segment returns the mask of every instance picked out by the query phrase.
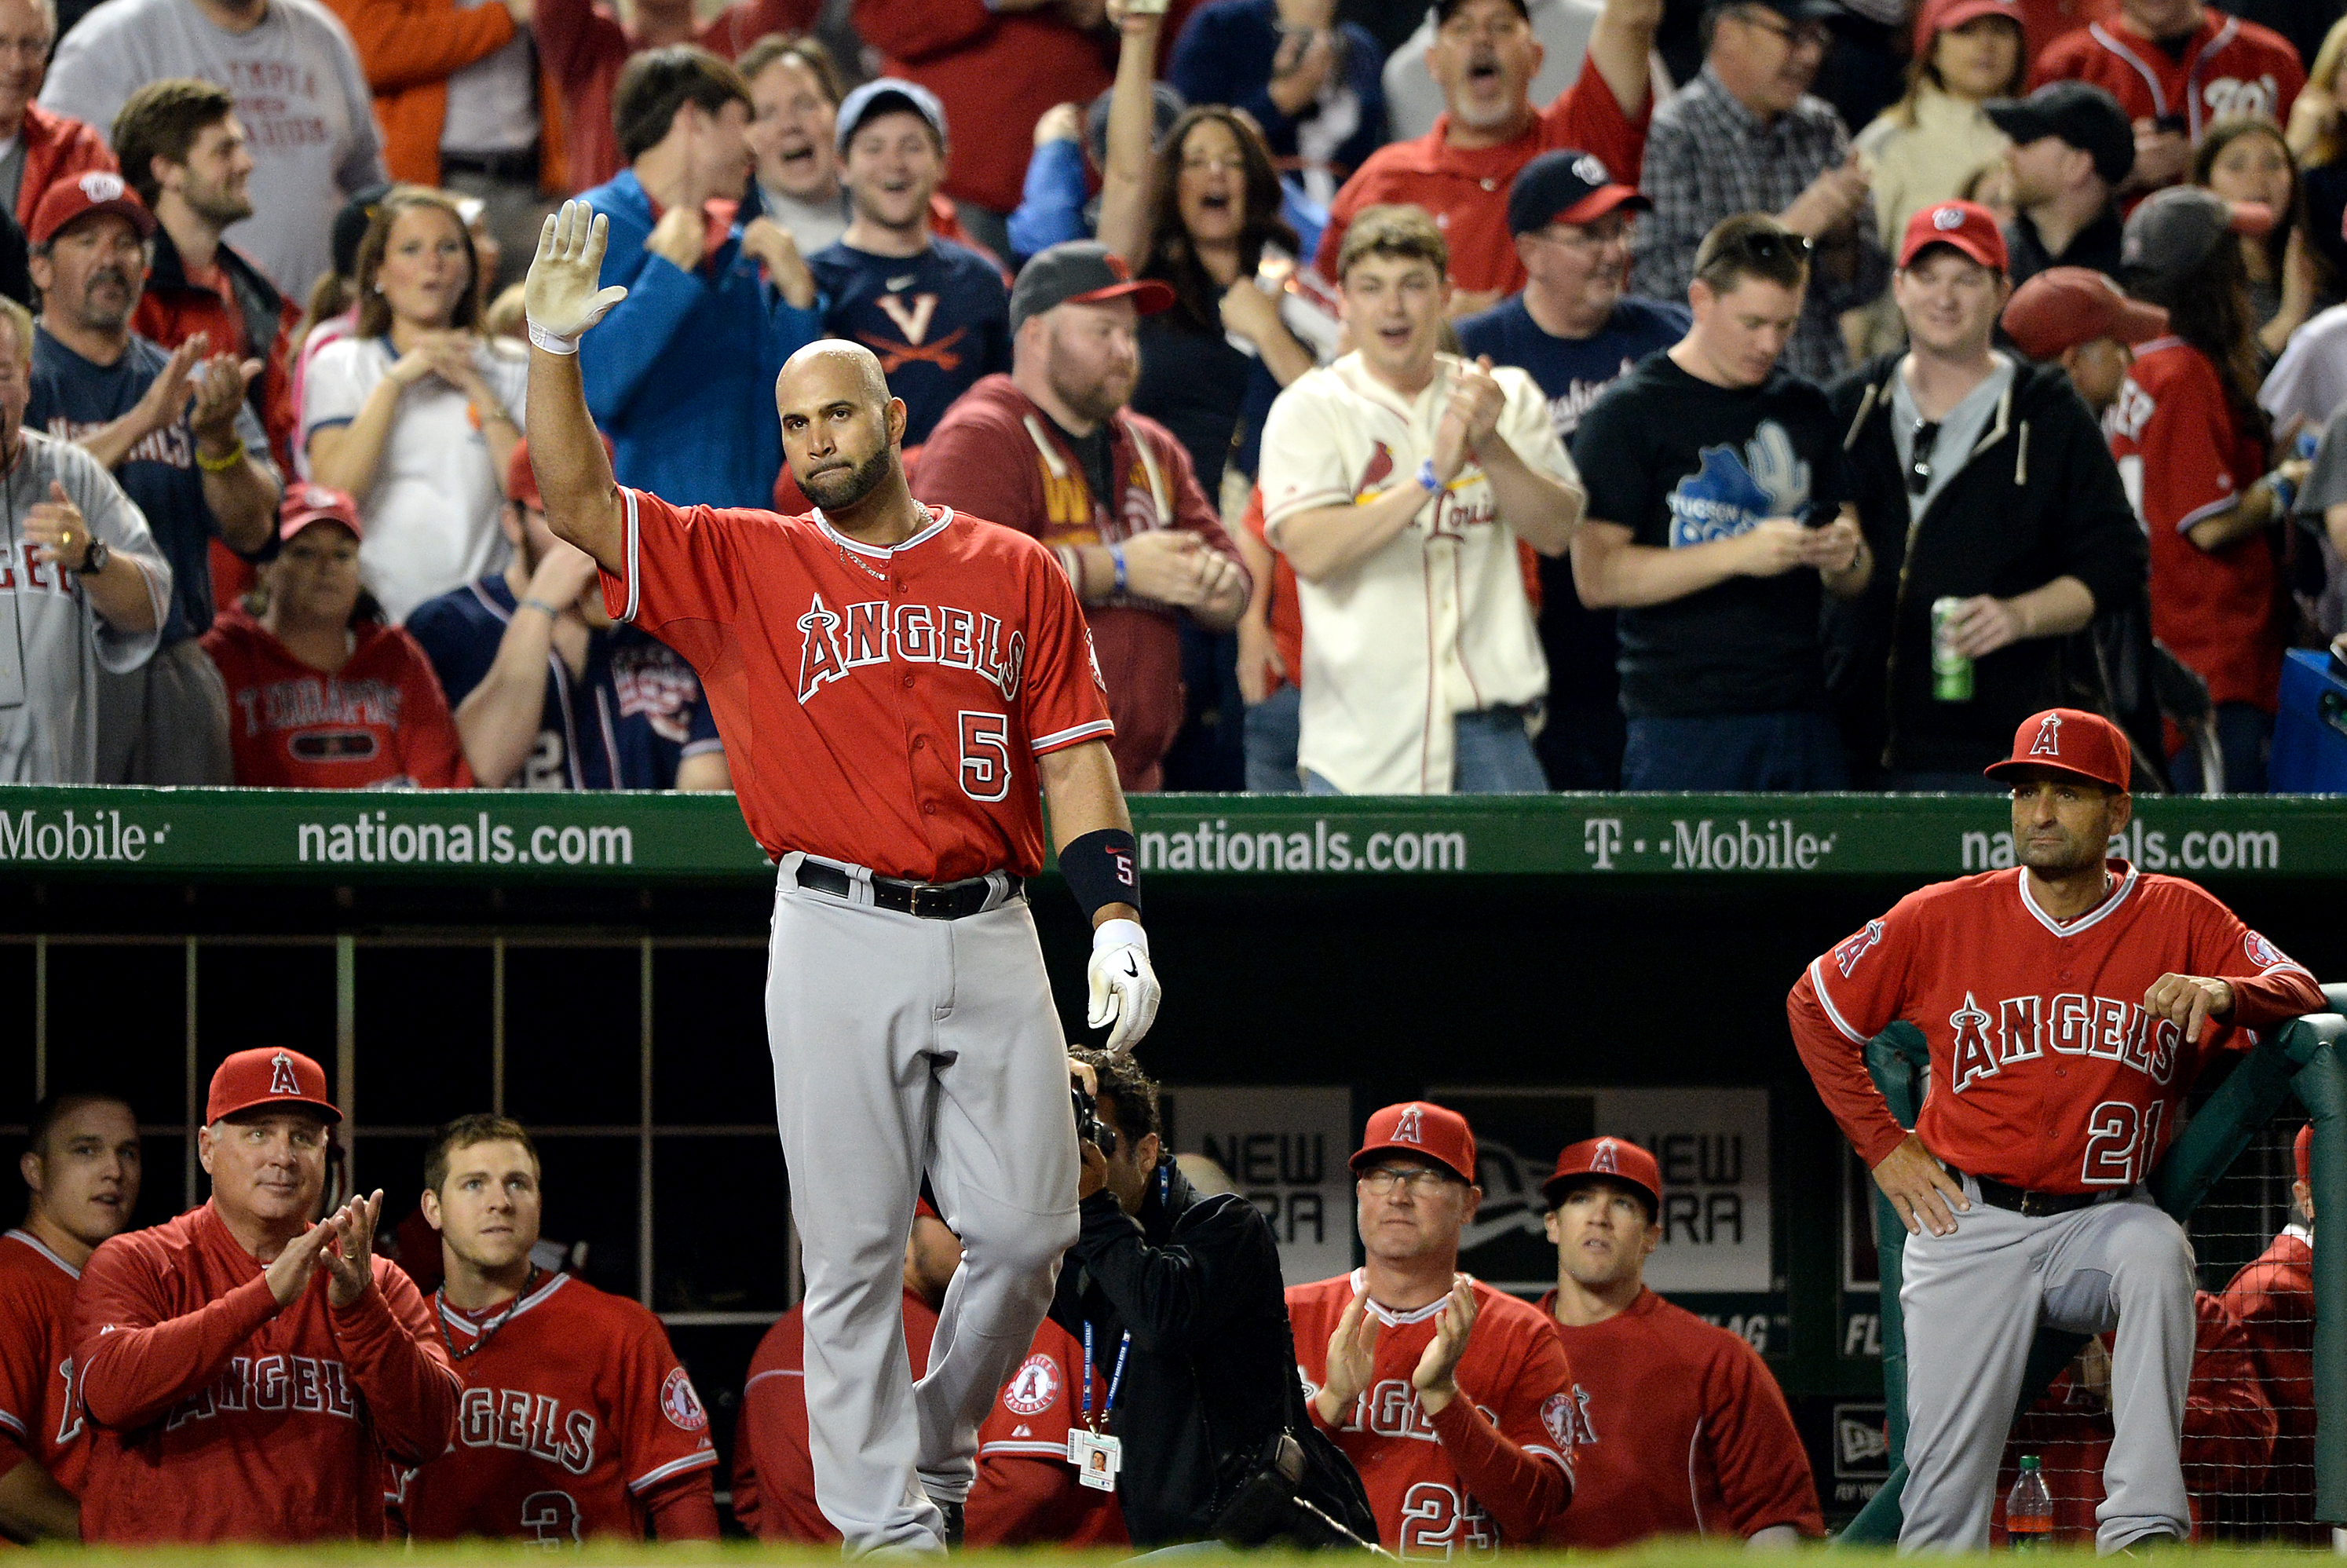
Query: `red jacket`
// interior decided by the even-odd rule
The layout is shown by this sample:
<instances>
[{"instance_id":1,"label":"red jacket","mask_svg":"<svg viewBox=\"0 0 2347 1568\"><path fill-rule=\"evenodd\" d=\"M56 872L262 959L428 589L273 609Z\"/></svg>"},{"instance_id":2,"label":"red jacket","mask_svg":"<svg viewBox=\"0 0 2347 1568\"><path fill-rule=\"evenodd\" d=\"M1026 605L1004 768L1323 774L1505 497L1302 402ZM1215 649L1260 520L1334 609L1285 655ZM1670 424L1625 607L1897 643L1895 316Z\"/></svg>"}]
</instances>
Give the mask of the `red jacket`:
<instances>
[{"instance_id":1,"label":"red jacket","mask_svg":"<svg viewBox=\"0 0 2347 1568\"><path fill-rule=\"evenodd\" d=\"M2278 1424L2272 1467L2266 1487L2265 1518L2280 1517L2289 1538L2311 1544L2329 1542L2328 1529L2314 1523L2316 1408L2313 1394L2312 1337L2316 1312L2311 1277L2312 1241L2311 1233L2293 1224L2278 1235L2261 1255L2238 1274L2223 1291L2224 1306L2239 1319L2276 1410Z\"/></svg>"},{"instance_id":2,"label":"red jacket","mask_svg":"<svg viewBox=\"0 0 2347 1568\"><path fill-rule=\"evenodd\" d=\"M1211 548L1237 563L1237 553L1194 477L1188 453L1164 426L1125 409L1111 417L1109 472L1122 482L1122 494L1107 501L1092 495L1082 465L1045 416L1007 374L981 378L956 401L922 446L915 489L921 501L947 505L1029 534L1052 548L1113 544L1152 528L1180 528L1196 533ZM1150 792L1162 788L1163 761L1185 714L1177 610L1159 603L1121 596L1108 603L1083 607L1116 730L1111 746L1125 792Z\"/></svg>"},{"instance_id":3,"label":"red jacket","mask_svg":"<svg viewBox=\"0 0 2347 1568\"><path fill-rule=\"evenodd\" d=\"M439 1455L453 1438L460 1387L420 1295L395 1263L374 1258L373 1287L349 1307L332 1306L323 1267L290 1307L279 1308L262 1270L209 1204L163 1225L110 1238L93 1255L77 1287L73 1334L81 1401L90 1421L92 1444L81 1515L85 1540L126 1544L381 1538L384 1455L412 1464Z\"/></svg>"},{"instance_id":4,"label":"red jacket","mask_svg":"<svg viewBox=\"0 0 2347 1568\"><path fill-rule=\"evenodd\" d=\"M36 103L27 103L19 132L24 147L24 163L15 210L18 222L29 229L34 210L42 196L56 181L93 169L118 171L118 166L101 132L79 120L44 109Z\"/></svg>"},{"instance_id":5,"label":"red jacket","mask_svg":"<svg viewBox=\"0 0 2347 1568\"><path fill-rule=\"evenodd\" d=\"M2060 37L2032 63L2029 84L2033 88L2057 78L2083 80L2110 91L2132 121L2184 115L2188 136L2196 144L2214 120L2229 115L2253 114L2284 123L2306 78L2292 46L2277 32L2209 8L2179 59L2109 17Z\"/></svg>"},{"instance_id":6,"label":"red jacket","mask_svg":"<svg viewBox=\"0 0 2347 1568\"><path fill-rule=\"evenodd\" d=\"M569 107L563 164L548 164L544 176L547 190L574 194L610 180L624 166L612 121L612 98L618 77L629 57L644 45L610 9L593 0L535 0L531 27L548 88L540 102L560 101ZM822 0L737 0L698 29L692 41L730 60L768 33L803 31L815 26ZM403 179L395 149L386 149L394 177ZM386 117L386 138L395 136ZM434 120L436 147L440 120Z\"/></svg>"}]
</instances>

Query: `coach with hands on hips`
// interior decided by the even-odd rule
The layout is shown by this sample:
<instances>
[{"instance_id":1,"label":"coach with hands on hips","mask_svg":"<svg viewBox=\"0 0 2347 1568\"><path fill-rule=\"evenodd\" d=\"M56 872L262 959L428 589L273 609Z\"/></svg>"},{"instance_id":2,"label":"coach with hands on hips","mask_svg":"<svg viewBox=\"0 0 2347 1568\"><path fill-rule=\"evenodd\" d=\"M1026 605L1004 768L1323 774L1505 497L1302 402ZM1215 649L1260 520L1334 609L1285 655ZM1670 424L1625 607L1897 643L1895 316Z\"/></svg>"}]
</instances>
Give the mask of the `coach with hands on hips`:
<instances>
[{"instance_id":1,"label":"coach with hands on hips","mask_svg":"<svg viewBox=\"0 0 2347 1568\"><path fill-rule=\"evenodd\" d=\"M1061 873L1094 929L1091 1020L1121 1050L1147 1031L1160 995L1139 919L1136 847L1107 744L1114 732L1079 603L1055 558L1031 538L910 497L900 460L906 416L868 348L827 339L794 354L774 385L786 459L816 511L797 518L750 508L682 507L616 484L581 392L577 343L627 292L597 286L608 225L574 201L546 223L525 291L532 350L528 436L550 528L596 559L610 613L666 641L693 665L709 694L749 828L780 869L765 993L779 1126L805 1267L805 1373L816 1498L851 1552L935 1549L952 1538L975 1472L978 1425L1041 1321L1061 1255L1076 1238L1078 1161L1064 1045L1023 888L1043 864L1041 805L1048 801ZM928 1375L911 1387L902 1337L900 1261L924 1172L965 1255L941 1309Z\"/></svg>"},{"instance_id":2,"label":"coach with hands on hips","mask_svg":"<svg viewBox=\"0 0 2347 1568\"><path fill-rule=\"evenodd\" d=\"M2254 1044L2249 1031L2324 1006L2313 977L2195 885L2106 856L2131 816L2129 743L2115 723L2085 711L2054 708L2021 723L2009 757L1985 771L2011 785L2016 867L1923 887L1811 963L1788 999L1793 1036L1821 1095L1909 1231L1900 1302L1910 1354L1902 1550L1986 1551L1994 1478L2034 1336L2041 1324L2084 1334L2116 1329L2110 1359L2114 1431L2096 1539L2104 1553L2192 1530L2178 1449L2196 1331L2192 1245L2143 1188L2178 1125L2183 1099L2215 1052ZM1912 1132L1901 1127L1863 1066L1867 1041L1896 1020L1920 1030L1929 1044L1932 1091Z\"/></svg>"}]
</instances>

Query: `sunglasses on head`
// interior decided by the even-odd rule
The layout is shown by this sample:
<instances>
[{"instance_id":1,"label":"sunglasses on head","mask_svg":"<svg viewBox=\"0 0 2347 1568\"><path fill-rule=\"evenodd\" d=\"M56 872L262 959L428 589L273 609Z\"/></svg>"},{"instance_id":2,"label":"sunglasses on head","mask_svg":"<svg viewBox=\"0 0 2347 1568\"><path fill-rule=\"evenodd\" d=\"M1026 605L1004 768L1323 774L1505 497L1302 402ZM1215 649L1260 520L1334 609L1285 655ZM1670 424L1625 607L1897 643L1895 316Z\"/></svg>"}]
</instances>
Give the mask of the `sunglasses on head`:
<instances>
[{"instance_id":1,"label":"sunglasses on head","mask_svg":"<svg viewBox=\"0 0 2347 1568\"><path fill-rule=\"evenodd\" d=\"M1731 248L1755 261L1768 265L1788 258L1804 265L1809 261L1813 248L1811 240L1806 235L1781 230L1753 230L1737 235L1729 243Z\"/></svg>"}]
</instances>

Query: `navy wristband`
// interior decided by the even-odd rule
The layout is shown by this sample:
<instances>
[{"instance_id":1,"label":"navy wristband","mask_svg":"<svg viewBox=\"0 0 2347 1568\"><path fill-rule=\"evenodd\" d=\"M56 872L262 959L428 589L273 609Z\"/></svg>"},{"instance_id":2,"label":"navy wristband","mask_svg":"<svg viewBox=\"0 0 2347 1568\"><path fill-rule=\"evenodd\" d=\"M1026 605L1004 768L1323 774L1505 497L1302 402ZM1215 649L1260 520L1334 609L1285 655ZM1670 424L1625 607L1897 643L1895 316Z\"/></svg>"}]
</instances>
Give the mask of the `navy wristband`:
<instances>
[{"instance_id":1,"label":"navy wristband","mask_svg":"<svg viewBox=\"0 0 2347 1568\"><path fill-rule=\"evenodd\" d=\"M1133 834L1122 829L1104 829L1083 835L1059 851L1058 868L1089 921L1106 905L1121 903L1140 909L1137 877L1137 848Z\"/></svg>"}]
</instances>

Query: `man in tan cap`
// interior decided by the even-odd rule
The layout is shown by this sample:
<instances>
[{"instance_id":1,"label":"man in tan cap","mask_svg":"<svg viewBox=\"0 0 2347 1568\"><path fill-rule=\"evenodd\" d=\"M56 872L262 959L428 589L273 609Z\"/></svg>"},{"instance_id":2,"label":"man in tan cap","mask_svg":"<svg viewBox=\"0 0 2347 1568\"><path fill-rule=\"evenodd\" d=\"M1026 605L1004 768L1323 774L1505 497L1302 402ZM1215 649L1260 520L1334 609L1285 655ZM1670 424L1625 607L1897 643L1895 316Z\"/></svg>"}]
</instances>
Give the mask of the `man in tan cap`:
<instances>
[{"instance_id":1,"label":"man in tan cap","mask_svg":"<svg viewBox=\"0 0 2347 1568\"><path fill-rule=\"evenodd\" d=\"M214 1186L210 1202L167 1224L110 1239L93 1255L78 1286L73 1338L92 1441L82 1512L84 1540L129 1544L380 1538L382 1457L410 1466L439 1455L453 1438L459 1385L418 1291L396 1266L371 1253L383 1193L353 1201L314 1224L323 1190L330 1128L341 1120L317 1062L289 1049L262 1047L231 1055L213 1075L198 1154Z\"/></svg>"}]
</instances>

